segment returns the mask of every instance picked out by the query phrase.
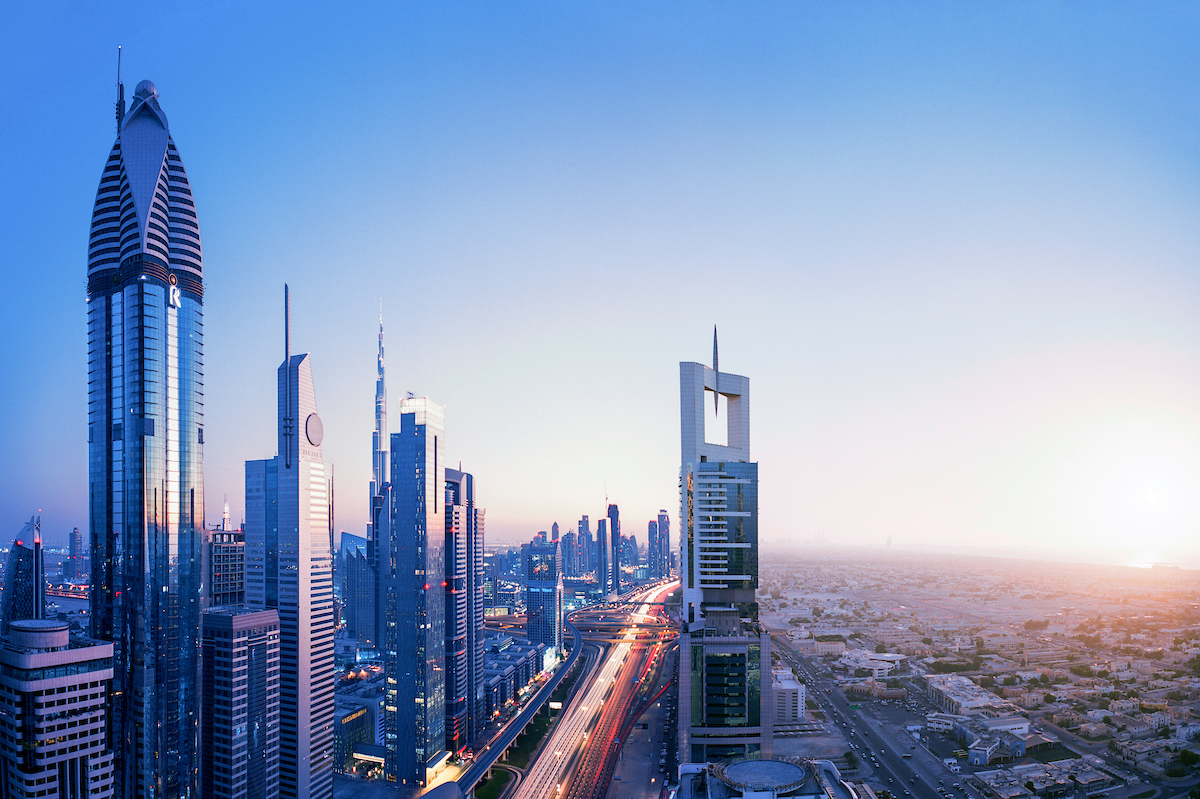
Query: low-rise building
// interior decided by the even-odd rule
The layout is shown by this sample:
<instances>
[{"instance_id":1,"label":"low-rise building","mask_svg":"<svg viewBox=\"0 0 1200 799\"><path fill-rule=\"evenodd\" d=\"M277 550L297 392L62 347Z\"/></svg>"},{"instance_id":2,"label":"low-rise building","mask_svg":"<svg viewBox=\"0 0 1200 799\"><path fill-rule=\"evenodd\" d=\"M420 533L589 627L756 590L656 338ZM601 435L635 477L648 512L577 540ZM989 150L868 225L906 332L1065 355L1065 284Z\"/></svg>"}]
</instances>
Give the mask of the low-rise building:
<instances>
[{"instance_id":1,"label":"low-rise building","mask_svg":"<svg viewBox=\"0 0 1200 799\"><path fill-rule=\"evenodd\" d=\"M806 696L805 686L797 680L791 669L773 669L771 690L775 698L776 712L776 724L794 724L804 720Z\"/></svg>"},{"instance_id":2,"label":"low-rise building","mask_svg":"<svg viewBox=\"0 0 1200 799\"><path fill-rule=\"evenodd\" d=\"M967 678L956 674L929 674L924 677L930 699L941 711L961 715L972 715L987 712L998 715L1018 712L1018 708L1009 702L979 686Z\"/></svg>"}]
</instances>

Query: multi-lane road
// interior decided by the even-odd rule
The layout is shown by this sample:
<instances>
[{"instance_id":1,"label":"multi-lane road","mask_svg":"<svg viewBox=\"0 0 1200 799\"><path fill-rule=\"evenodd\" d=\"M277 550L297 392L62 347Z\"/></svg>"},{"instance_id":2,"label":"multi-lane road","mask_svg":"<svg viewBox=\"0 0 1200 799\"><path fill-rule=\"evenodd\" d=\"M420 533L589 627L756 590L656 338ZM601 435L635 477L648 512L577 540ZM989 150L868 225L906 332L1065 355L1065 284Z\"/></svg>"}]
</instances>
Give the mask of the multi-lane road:
<instances>
[{"instance_id":1,"label":"multi-lane road","mask_svg":"<svg viewBox=\"0 0 1200 799\"><path fill-rule=\"evenodd\" d=\"M619 749L619 735L627 721L630 708L652 663L656 661L660 626L658 610L653 611L650 604L670 595L676 585L670 584L634 594L631 601L643 603L631 612L618 608L589 608L574 614L575 623L584 626L581 616L586 616L607 635L607 652L589 682L566 708L518 788L514 799L552 799L557 796L586 799L603 786L605 772L611 770L612 761ZM620 622L616 629L604 622Z\"/></svg>"},{"instance_id":2,"label":"multi-lane road","mask_svg":"<svg viewBox=\"0 0 1200 799\"><path fill-rule=\"evenodd\" d=\"M841 727L851 749L862 763L874 769L875 782L899 799L913 798L920 799L979 799L978 794L960 781L962 776L954 773L905 734L897 736L886 730L882 724L855 710L830 678L792 650L784 642L776 646L780 656L803 676L808 688L808 698L814 700L833 723Z\"/></svg>"},{"instance_id":3,"label":"multi-lane road","mask_svg":"<svg viewBox=\"0 0 1200 799\"><path fill-rule=\"evenodd\" d=\"M579 630L567 619L564 624L571 636L573 641L569 657L518 714L508 721L486 746L476 756L473 763L455 780L465 794L487 774L488 770L513 742L533 717L543 706L565 675L569 673L584 650L582 636Z\"/></svg>"}]
</instances>

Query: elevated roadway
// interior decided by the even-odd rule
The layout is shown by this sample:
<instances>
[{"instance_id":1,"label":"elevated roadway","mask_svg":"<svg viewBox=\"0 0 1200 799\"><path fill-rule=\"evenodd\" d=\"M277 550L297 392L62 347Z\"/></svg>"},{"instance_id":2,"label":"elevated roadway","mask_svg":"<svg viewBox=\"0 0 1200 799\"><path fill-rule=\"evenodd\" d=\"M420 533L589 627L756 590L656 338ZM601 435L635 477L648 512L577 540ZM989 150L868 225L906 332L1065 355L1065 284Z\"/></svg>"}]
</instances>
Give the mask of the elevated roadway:
<instances>
[{"instance_id":1,"label":"elevated roadway","mask_svg":"<svg viewBox=\"0 0 1200 799\"><path fill-rule=\"evenodd\" d=\"M466 795L486 774L493 765L515 740L548 700L553 692L575 665L585 648L582 635L568 617L563 623L572 636L573 643L568 658L517 715L510 719L484 748L476 754L474 761L455 781Z\"/></svg>"}]
</instances>

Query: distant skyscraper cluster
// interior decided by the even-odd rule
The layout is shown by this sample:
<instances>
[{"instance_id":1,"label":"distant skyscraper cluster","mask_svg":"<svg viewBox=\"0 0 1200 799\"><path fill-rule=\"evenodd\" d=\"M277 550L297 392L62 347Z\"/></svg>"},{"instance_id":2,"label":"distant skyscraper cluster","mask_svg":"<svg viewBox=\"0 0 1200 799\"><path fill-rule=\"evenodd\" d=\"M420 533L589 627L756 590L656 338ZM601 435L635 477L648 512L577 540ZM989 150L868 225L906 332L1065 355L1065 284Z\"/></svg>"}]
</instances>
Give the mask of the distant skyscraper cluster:
<instances>
[{"instance_id":1,"label":"distant skyscraper cluster","mask_svg":"<svg viewBox=\"0 0 1200 799\"><path fill-rule=\"evenodd\" d=\"M594 535L589 516L585 515L578 521L575 531L564 532L560 540L563 576L568 579L593 578L600 596L615 596L630 589L634 581L658 580L670 577L672 560L670 548L670 524L668 512L661 509L656 520L649 522L647 542L644 559L636 535L622 535L619 506L609 503L606 508L605 517L597 520Z\"/></svg>"}]
</instances>

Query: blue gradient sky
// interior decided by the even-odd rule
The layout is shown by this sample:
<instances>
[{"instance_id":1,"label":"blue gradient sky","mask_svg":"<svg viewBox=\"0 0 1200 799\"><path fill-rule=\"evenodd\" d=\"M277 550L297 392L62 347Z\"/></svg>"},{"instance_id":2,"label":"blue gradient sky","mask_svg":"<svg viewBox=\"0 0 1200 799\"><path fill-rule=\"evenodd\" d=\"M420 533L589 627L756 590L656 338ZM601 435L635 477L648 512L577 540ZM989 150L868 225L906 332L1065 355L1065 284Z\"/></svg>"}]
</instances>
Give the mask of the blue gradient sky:
<instances>
[{"instance_id":1,"label":"blue gradient sky","mask_svg":"<svg viewBox=\"0 0 1200 799\"><path fill-rule=\"evenodd\" d=\"M64 2L0 7L0 270L0 376L0 535L12 534L40 506L51 542L86 522L85 256L90 213L102 164L112 144L115 46L123 44L126 87L154 79L195 192L204 248L206 291L206 489L209 520L219 518L223 492L240 518L244 461L274 454L274 371L282 356L282 283L292 285L294 350L312 352L327 458L336 465L339 528L361 534L366 518L377 306L384 299L392 409L406 390L447 404L448 455L476 474L491 539L518 538L604 510L605 491L640 540L658 507L678 513L678 360L710 360L712 324L720 325L724 369L752 377L752 452L761 464L761 534L766 541L895 545L1104 560L1200 562L1200 8L1190 3L521 3L357 5L333 14L317 4L107 4Z\"/></svg>"}]
</instances>

